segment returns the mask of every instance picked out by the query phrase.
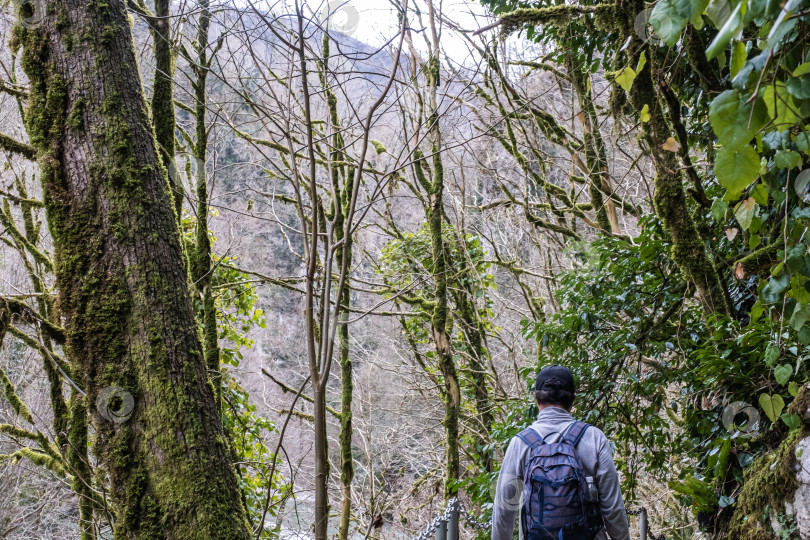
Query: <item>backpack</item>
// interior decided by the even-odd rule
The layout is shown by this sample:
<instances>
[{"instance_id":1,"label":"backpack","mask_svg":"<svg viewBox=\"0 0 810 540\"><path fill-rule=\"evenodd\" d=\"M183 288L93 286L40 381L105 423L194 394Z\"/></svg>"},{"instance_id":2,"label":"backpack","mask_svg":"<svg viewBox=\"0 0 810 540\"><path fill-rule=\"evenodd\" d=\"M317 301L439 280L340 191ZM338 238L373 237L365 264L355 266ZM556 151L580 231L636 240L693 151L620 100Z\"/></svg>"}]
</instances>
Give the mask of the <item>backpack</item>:
<instances>
[{"instance_id":1,"label":"backpack","mask_svg":"<svg viewBox=\"0 0 810 540\"><path fill-rule=\"evenodd\" d=\"M521 519L524 540L592 540L603 526L596 502L590 500L588 481L593 481L590 477L586 480L585 472L577 456L576 446L589 425L575 420L556 443L546 443L537 432L529 428L517 435L531 448L524 473L524 498Z\"/></svg>"}]
</instances>

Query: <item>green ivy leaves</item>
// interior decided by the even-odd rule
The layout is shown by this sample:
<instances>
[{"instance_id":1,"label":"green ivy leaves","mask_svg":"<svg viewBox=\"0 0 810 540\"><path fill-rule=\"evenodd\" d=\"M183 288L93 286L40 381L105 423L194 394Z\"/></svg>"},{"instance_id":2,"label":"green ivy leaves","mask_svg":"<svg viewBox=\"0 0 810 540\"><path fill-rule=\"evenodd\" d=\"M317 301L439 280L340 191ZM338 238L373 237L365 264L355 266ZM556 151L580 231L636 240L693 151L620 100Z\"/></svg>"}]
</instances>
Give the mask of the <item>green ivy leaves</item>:
<instances>
[{"instance_id":1,"label":"green ivy leaves","mask_svg":"<svg viewBox=\"0 0 810 540\"><path fill-rule=\"evenodd\" d=\"M731 197L735 198L749 185L759 176L760 158L756 151L750 146L745 146L741 148L733 149L724 146L717 152L714 171L720 184L731 193Z\"/></svg>"},{"instance_id":2,"label":"green ivy leaves","mask_svg":"<svg viewBox=\"0 0 810 540\"><path fill-rule=\"evenodd\" d=\"M783 364L775 367L774 370L774 377L780 386L785 386L793 374L793 367L788 364Z\"/></svg>"},{"instance_id":3,"label":"green ivy leaves","mask_svg":"<svg viewBox=\"0 0 810 540\"><path fill-rule=\"evenodd\" d=\"M770 120L767 107L760 99L749 100L735 90L727 90L712 101L709 110L709 121L722 147L717 154L715 165L715 174L720 184L728 190L732 198L736 198L742 191L756 179L760 171L760 156L753 148L747 145L754 137Z\"/></svg>"},{"instance_id":4,"label":"green ivy leaves","mask_svg":"<svg viewBox=\"0 0 810 540\"><path fill-rule=\"evenodd\" d=\"M637 65L635 69L628 66L623 68L615 77L615 82L621 86L626 92L629 92L637 76L646 64L646 56L645 52L642 52ZM647 112L647 113L649 117L649 112Z\"/></svg>"},{"instance_id":5,"label":"green ivy leaves","mask_svg":"<svg viewBox=\"0 0 810 540\"><path fill-rule=\"evenodd\" d=\"M689 23L699 29L703 27L702 14L709 4L709 0L660 0L654 8L649 21L657 35L669 46L675 45L684 27Z\"/></svg>"},{"instance_id":6,"label":"green ivy leaves","mask_svg":"<svg viewBox=\"0 0 810 540\"><path fill-rule=\"evenodd\" d=\"M724 24L719 29L718 33L707 49L706 53L707 59L712 59L723 53L731 40L738 34L742 27L742 16L741 9L743 2L739 2L735 8L725 20Z\"/></svg>"},{"instance_id":7,"label":"green ivy leaves","mask_svg":"<svg viewBox=\"0 0 810 540\"><path fill-rule=\"evenodd\" d=\"M746 97L733 90L727 90L712 101L709 110L709 121L720 143L728 149L736 149L750 142L757 132L769 122L770 118L766 107L759 98L749 103Z\"/></svg>"},{"instance_id":8,"label":"green ivy leaves","mask_svg":"<svg viewBox=\"0 0 810 540\"><path fill-rule=\"evenodd\" d=\"M762 393L759 398L759 403L762 409L771 422L775 423L784 409L785 404L783 399L779 394L771 395Z\"/></svg>"}]
</instances>

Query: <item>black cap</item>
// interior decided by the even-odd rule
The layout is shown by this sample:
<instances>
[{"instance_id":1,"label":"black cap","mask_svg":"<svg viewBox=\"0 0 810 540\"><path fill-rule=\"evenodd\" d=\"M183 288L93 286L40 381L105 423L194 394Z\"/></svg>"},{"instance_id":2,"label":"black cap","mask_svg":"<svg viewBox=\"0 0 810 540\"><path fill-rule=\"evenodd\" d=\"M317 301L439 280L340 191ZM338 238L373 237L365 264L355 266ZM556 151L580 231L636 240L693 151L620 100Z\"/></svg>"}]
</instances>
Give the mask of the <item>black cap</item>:
<instances>
[{"instance_id":1,"label":"black cap","mask_svg":"<svg viewBox=\"0 0 810 540\"><path fill-rule=\"evenodd\" d=\"M569 369L560 365L553 365L542 368L537 376L535 387L535 391L554 388L567 390L575 395L575 383L573 375Z\"/></svg>"}]
</instances>

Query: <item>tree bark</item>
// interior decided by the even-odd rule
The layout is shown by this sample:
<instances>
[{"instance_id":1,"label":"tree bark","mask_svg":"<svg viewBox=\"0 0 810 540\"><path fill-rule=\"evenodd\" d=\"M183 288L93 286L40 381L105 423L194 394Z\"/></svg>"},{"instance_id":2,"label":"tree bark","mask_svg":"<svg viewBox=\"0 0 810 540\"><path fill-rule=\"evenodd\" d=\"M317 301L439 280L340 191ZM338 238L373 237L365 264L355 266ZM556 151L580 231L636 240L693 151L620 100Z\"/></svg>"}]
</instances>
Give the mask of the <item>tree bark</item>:
<instances>
[{"instance_id":1,"label":"tree bark","mask_svg":"<svg viewBox=\"0 0 810 540\"><path fill-rule=\"evenodd\" d=\"M152 118L159 154L163 164L169 173L169 179L177 220L182 218L182 205L185 193L180 174L175 165L175 128L176 124L173 91L173 76L175 65L175 54L172 50L172 40L170 23L171 7L171 0L155 0L155 17L148 19L152 32L154 46L155 66L152 101L151 102Z\"/></svg>"},{"instance_id":2,"label":"tree bark","mask_svg":"<svg viewBox=\"0 0 810 540\"><path fill-rule=\"evenodd\" d=\"M196 166L197 223L194 250L190 263L191 276L202 298L203 312L203 334L204 356L219 408L221 408L221 380L216 305L212 289L212 252L208 225L209 199L206 168L208 152L208 127L206 118L207 106L207 93L206 88L211 59L207 56L211 13L208 0L199 1L202 10L199 18L196 46L197 57L191 68L196 78L192 82L196 102L195 111L196 122L195 127L196 139L193 150Z\"/></svg>"},{"instance_id":3,"label":"tree bark","mask_svg":"<svg viewBox=\"0 0 810 540\"><path fill-rule=\"evenodd\" d=\"M355 167L346 165L345 142L337 106L337 97L330 86L328 76L328 65L330 54L330 36L325 32L322 39L323 57L319 71L329 110L332 149L329 155L333 194L334 243L339 246L335 251L337 267L341 269L345 267L347 275L351 273L353 238L351 234L347 236L346 217L351 211L350 205L354 186ZM338 346L338 357L341 374L341 400L339 441L341 494L341 509L338 533L338 540L348 540L352 506L351 491L354 474L352 450L353 420L352 406L353 400L353 367L349 343L348 309L351 303L351 290L347 285L341 293L335 314L339 321L337 330Z\"/></svg>"},{"instance_id":4,"label":"tree bark","mask_svg":"<svg viewBox=\"0 0 810 540\"><path fill-rule=\"evenodd\" d=\"M449 498L454 492L454 483L459 477L460 469L458 436L459 432L460 391L457 373L451 350L450 337L447 331L448 317L448 289L447 276L448 268L443 230L443 215L444 173L441 152L442 145L436 94L439 84L439 62L437 53L428 60L428 81L430 97L430 114L428 120L428 127L432 142L431 146L433 175L430 185L428 208L427 214L433 258L433 272L435 291L435 306L431 319L431 332L437 353L438 365L444 380L444 396L445 414L443 422L445 430L446 444L446 462L445 497Z\"/></svg>"},{"instance_id":5,"label":"tree bark","mask_svg":"<svg viewBox=\"0 0 810 540\"><path fill-rule=\"evenodd\" d=\"M664 115L664 106L655 87L654 74L659 74L657 63L657 52L647 44L635 48L630 57L630 65L637 65L642 52L646 51L647 63L637 76L629 93L631 105L640 112L646 104L649 108L650 120L642 124L642 136L648 146L656 171L653 201L656 213L660 217L672 240L672 257L689 281L694 283L705 314L719 313L729 315L732 311L727 292L707 250L688 207L678 154L663 148L672 133ZM660 78L659 85L667 85L666 80Z\"/></svg>"},{"instance_id":6,"label":"tree bark","mask_svg":"<svg viewBox=\"0 0 810 540\"><path fill-rule=\"evenodd\" d=\"M48 222L54 244L56 282L69 359L75 359L74 373L88 395L97 437L94 449L112 487L110 497L116 512L115 539L249 539L249 528L205 365L195 322L167 176L159 158L138 71L124 0L92 1L68 0L47 5L40 26L15 29L16 46L23 46L23 66L30 80L30 101L25 120L31 142L38 152ZM109 421L100 413L108 404L96 402L101 390L114 384L132 395L135 404L131 416Z\"/></svg>"}]
</instances>

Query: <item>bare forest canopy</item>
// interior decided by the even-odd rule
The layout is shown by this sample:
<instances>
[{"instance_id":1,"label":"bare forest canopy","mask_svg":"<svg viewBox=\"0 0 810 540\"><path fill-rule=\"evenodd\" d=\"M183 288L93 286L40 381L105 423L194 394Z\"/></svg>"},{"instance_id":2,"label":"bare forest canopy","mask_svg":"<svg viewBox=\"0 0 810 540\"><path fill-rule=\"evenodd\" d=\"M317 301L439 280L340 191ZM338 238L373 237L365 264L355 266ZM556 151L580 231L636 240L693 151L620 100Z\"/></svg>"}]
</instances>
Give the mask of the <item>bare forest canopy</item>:
<instances>
[{"instance_id":1,"label":"bare forest canopy","mask_svg":"<svg viewBox=\"0 0 810 540\"><path fill-rule=\"evenodd\" d=\"M423 530L454 495L481 522L491 516L493 488L507 443L538 414L530 392L537 369L557 362L573 369L580 386L573 413L609 435L628 508L647 507L656 539L810 539L810 404L807 389L810 336L810 0L588 0L564 2L391 0L371 8L362 0L147 0L0 0L0 539L409 539ZM486 539L489 533L464 525L461 537Z\"/></svg>"}]
</instances>

